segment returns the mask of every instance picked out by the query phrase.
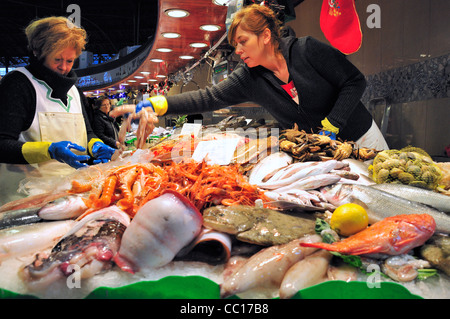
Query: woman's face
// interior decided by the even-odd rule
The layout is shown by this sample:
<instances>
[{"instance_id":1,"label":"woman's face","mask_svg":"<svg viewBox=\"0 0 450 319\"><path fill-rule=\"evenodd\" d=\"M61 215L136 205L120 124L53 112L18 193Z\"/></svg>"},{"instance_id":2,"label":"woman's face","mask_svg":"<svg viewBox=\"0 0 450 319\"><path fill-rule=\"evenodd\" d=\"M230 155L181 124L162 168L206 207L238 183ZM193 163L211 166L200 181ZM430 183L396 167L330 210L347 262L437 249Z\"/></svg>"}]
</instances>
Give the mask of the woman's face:
<instances>
[{"instance_id":1,"label":"woman's face","mask_svg":"<svg viewBox=\"0 0 450 319\"><path fill-rule=\"evenodd\" d=\"M58 73L62 75L67 75L71 70L73 66L75 60L77 57L75 48L67 48L57 54L46 56L44 63L45 66L53 71Z\"/></svg>"},{"instance_id":2,"label":"woman's face","mask_svg":"<svg viewBox=\"0 0 450 319\"><path fill-rule=\"evenodd\" d=\"M106 99L104 101L103 99L101 106L100 105L100 110L106 114L108 114L110 112L111 106L110 100Z\"/></svg>"},{"instance_id":3,"label":"woman's face","mask_svg":"<svg viewBox=\"0 0 450 319\"><path fill-rule=\"evenodd\" d=\"M254 67L262 64L266 56L265 33L263 33L259 36L252 32L247 31L243 30L240 26L237 26L236 32L234 40L236 44L235 49L236 54L238 54L243 61L249 67Z\"/></svg>"}]
</instances>

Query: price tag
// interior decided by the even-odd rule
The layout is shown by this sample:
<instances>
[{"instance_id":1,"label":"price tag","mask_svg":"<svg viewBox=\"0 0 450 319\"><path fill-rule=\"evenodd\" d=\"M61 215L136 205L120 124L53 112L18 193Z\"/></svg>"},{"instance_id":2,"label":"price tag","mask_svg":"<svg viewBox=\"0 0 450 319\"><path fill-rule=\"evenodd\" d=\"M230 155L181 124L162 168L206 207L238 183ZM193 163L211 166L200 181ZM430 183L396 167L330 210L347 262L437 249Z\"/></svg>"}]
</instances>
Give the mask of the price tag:
<instances>
[{"instance_id":1,"label":"price tag","mask_svg":"<svg viewBox=\"0 0 450 319\"><path fill-rule=\"evenodd\" d=\"M196 161L201 162L199 161L205 160L209 164L228 165L232 159L234 155L239 139L237 138L230 138L226 139L206 141L201 141L197 146L192 157Z\"/></svg>"},{"instance_id":2,"label":"price tag","mask_svg":"<svg viewBox=\"0 0 450 319\"><path fill-rule=\"evenodd\" d=\"M187 135L191 136L192 135L195 137L197 137L202 127L202 124L200 123L185 123L182 128L181 131L180 135Z\"/></svg>"}]
</instances>

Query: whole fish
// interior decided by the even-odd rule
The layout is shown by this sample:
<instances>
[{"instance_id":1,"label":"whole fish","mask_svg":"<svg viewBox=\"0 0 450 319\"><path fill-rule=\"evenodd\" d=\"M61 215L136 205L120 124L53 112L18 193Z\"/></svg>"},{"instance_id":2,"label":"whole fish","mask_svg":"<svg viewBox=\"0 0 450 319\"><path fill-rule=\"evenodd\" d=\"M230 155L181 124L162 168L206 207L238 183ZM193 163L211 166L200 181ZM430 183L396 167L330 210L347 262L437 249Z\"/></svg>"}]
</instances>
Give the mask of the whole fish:
<instances>
[{"instance_id":1,"label":"whole fish","mask_svg":"<svg viewBox=\"0 0 450 319\"><path fill-rule=\"evenodd\" d=\"M283 178L277 179L272 181L271 177L267 182L259 183L258 186L265 189L277 189L286 186L288 186L297 181L304 178L328 173L332 170L338 165L338 161L334 160L330 160L325 162L316 162L304 164L307 166L299 170L293 174ZM290 165L296 165L295 163Z\"/></svg>"},{"instance_id":2,"label":"whole fish","mask_svg":"<svg viewBox=\"0 0 450 319\"><path fill-rule=\"evenodd\" d=\"M249 184L257 184L261 182L266 176L281 168L286 166L292 163L293 159L290 155L284 152L277 152L269 155L261 160L254 166L250 172L249 177Z\"/></svg>"},{"instance_id":3,"label":"whole fish","mask_svg":"<svg viewBox=\"0 0 450 319\"><path fill-rule=\"evenodd\" d=\"M309 176L299 179L288 185L274 189L279 193L294 193L298 190L313 190L322 187L334 184L341 180L340 176L333 174L325 173L321 174Z\"/></svg>"},{"instance_id":4,"label":"whole fish","mask_svg":"<svg viewBox=\"0 0 450 319\"><path fill-rule=\"evenodd\" d=\"M0 212L0 230L8 228L17 226L30 224L37 223L43 220L38 214L39 208L33 207L28 208L24 208L15 210Z\"/></svg>"},{"instance_id":5,"label":"whole fish","mask_svg":"<svg viewBox=\"0 0 450 319\"><path fill-rule=\"evenodd\" d=\"M337 242L330 244L322 242L320 243L301 243L301 247L308 247L319 248L344 254L355 255L374 255L378 254L395 255L406 254L414 248L421 246L434 234L436 226L434 218L427 214L403 214L394 216L388 217L349 237Z\"/></svg>"},{"instance_id":6,"label":"whole fish","mask_svg":"<svg viewBox=\"0 0 450 319\"><path fill-rule=\"evenodd\" d=\"M43 219L50 220L57 220L68 219L78 217L88 209L82 197L78 195L69 195L64 197L61 197L47 204L39 210L39 217Z\"/></svg>"},{"instance_id":7,"label":"whole fish","mask_svg":"<svg viewBox=\"0 0 450 319\"><path fill-rule=\"evenodd\" d=\"M49 255L43 254L38 254L32 263L24 267L19 271L19 275L30 291L40 291L46 288L54 282L62 278L69 276L78 270L80 279L88 278L105 270L110 269L113 265L113 258L119 249L123 233L130 222L130 217L116 206L111 206L88 215L76 223L59 241L53 248Z\"/></svg>"},{"instance_id":8,"label":"whole fish","mask_svg":"<svg viewBox=\"0 0 450 319\"><path fill-rule=\"evenodd\" d=\"M405 199L391 194L375 188L371 186L351 184L336 184L336 185L325 187L321 189L322 193L329 202L336 206L348 203L355 203L364 207L369 215L369 223L372 224L387 217L403 214L427 214L433 217L436 222L436 231L444 233L450 233L450 216L438 210L423 204Z\"/></svg>"},{"instance_id":9,"label":"whole fish","mask_svg":"<svg viewBox=\"0 0 450 319\"><path fill-rule=\"evenodd\" d=\"M54 246L57 241L68 232L75 223L75 221L70 220L66 221L45 222L28 225L23 225L15 227L11 227L0 231L0 263L8 258L19 257L33 254Z\"/></svg>"},{"instance_id":10,"label":"whole fish","mask_svg":"<svg viewBox=\"0 0 450 319\"><path fill-rule=\"evenodd\" d=\"M34 195L12 201L5 204L0 207L0 212L22 209L27 208L39 208L56 199L65 196L67 196L67 192L59 192L55 193L45 193Z\"/></svg>"},{"instance_id":11,"label":"whole fish","mask_svg":"<svg viewBox=\"0 0 450 319\"><path fill-rule=\"evenodd\" d=\"M266 208L259 208L250 206L240 205L226 206L218 205L207 208L203 212L203 223L205 227L211 228L217 231L226 233L231 235L235 235L238 240L254 244L265 245L271 245L284 244L308 234L314 233L315 221L305 214L297 213L291 215Z\"/></svg>"},{"instance_id":12,"label":"whole fish","mask_svg":"<svg viewBox=\"0 0 450 319\"><path fill-rule=\"evenodd\" d=\"M414 201L428 205L437 209L443 212L450 213L450 196L445 195L429 190L408 185L387 183L382 184L378 184L372 185L372 187L409 200Z\"/></svg>"}]
</instances>

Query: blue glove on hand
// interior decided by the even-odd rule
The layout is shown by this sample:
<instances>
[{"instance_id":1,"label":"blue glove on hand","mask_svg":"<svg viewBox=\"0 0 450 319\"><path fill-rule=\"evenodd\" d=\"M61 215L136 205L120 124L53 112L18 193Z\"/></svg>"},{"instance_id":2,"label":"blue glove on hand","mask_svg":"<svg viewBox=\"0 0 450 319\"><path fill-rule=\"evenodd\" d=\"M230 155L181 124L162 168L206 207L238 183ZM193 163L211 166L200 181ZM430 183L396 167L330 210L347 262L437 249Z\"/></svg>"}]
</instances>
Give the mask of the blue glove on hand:
<instances>
[{"instance_id":1,"label":"blue glove on hand","mask_svg":"<svg viewBox=\"0 0 450 319\"><path fill-rule=\"evenodd\" d=\"M95 142L92 147L92 153L95 158L96 158L93 162L94 164L105 163L111 160L112 155L117 150L101 142Z\"/></svg>"},{"instance_id":2,"label":"blue glove on hand","mask_svg":"<svg viewBox=\"0 0 450 319\"><path fill-rule=\"evenodd\" d=\"M319 132L319 135L324 135L329 136L331 140L336 140L336 133L334 133L329 131L325 131L323 130Z\"/></svg>"},{"instance_id":3,"label":"blue glove on hand","mask_svg":"<svg viewBox=\"0 0 450 319\"><path fill-rule=\"evenodd\" d=\"M87 150L85 148L77 144L67 141L57 142L53 143L49 146L48 151L52 159L54 159L60 162L65 163L76 169L89 166L85 163L81 163L81 161L87 161L90 157L87 155L78 155L72 152L71 149L74 149L78 151L83 152Z\"/></svg>"},{"instance_id":4,"label":"blue glove on hand","mask_svg":"<svg viewBox=\"0 0 450 319\"><path fill-rule=\"evenodd\" d=\"M148 100L144 100L144 101L139 102L136 106L135 110L136 114L140 112L142 109L142 108L146 107L150 107L154 110L152 103Z\"/></svg>"}]
</instances>

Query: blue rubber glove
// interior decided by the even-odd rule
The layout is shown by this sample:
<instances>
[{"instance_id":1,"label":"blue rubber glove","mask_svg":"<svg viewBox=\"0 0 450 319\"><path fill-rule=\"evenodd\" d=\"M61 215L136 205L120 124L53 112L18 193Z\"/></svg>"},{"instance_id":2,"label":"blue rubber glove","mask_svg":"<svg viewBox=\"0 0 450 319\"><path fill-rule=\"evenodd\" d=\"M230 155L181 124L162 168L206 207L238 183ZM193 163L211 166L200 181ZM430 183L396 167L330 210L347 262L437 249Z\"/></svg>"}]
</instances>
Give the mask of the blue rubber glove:
<instances>
[{"instance_id":1,"label":"blue rubber glove","mask_svg":"<svg viewBox=\"0 0 450 319\"><path fill-rule=\"evenodd\" d=\"M151 107L153 110L153 106L151 102L147 100L145 100L138 103L135 108L135 113L138 114L143 108L147 107ZM139 123L139 118L131 120L133 121L131 122L137 124Z\"/></svg>"},{"instance_id":2,"label":"blue rubber glove","mask_svg":"<svg viewBox=\"0 0 450 319\"><path fill-rule=\"evenodd\" d=\"M101 142L97 142L93 144L92 149L92 153L95 158L96 158L93 162L94 164L105 163L111 160L112 155L117 150Z\"/></svg>"},{"instance_id":3,"label":"blue rubber glove","mask_svg":"<svg viewBox=\"0 0 450 319\"><path fill-rule=\"evenodd\" d=\"M329 136L331 140L336 140L336 133L328 131L325 131L323 130L319 132L319 135L324 135Z\"/></svg>"},{"instance_id":4,"label":"blue rubber glove","mask_svg":"<svg viewBox=\"0 0 450 319\"><path fill-rule=\"evenodd\" d=\"M86 151L85 148L77 144L67 141L57 142L53 143L48 147L48 151L52 159L54 159L60 162L65 163L76 169L89 166L85 163L81 163L81 161L87 161L90 157L87 155L77 155L70 150L73 149L82 152Z\"/></svg>"}]
</instances>

